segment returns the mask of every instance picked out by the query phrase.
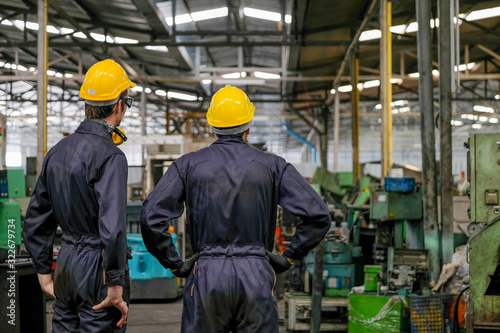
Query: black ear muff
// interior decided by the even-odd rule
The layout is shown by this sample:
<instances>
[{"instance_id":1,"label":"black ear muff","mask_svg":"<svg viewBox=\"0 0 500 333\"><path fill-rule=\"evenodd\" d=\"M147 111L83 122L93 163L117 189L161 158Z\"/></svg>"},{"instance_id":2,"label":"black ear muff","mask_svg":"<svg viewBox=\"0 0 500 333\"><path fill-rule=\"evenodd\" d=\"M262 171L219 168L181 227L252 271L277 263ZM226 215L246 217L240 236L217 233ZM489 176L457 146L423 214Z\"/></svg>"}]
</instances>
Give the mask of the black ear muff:
<instances>
[{"instance_id":1,"label":"black ear muff","mask_svg":"<svg viewBox=\"0 0 500 333\"><path fill-rule=\"evenodd\" d=\"M120 128L116 127L113 129L112 138L112 139L115 144L115 145L119 145L127 141L127 138L124 131Z\"/></svg>"}]
</instances>

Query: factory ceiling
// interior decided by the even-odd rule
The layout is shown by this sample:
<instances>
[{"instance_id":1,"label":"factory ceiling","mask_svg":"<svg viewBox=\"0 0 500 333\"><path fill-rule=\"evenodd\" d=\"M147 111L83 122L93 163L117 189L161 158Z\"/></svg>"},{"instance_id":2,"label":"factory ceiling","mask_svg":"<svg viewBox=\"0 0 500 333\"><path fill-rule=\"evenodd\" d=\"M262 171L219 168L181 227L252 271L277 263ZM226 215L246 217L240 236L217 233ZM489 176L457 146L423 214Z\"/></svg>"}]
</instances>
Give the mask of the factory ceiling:
<instances>
[{"instance_id":1,"label":"factory ceiling","mask_svg":"<svg viewBox=\"0 0 500 333\"><path fill-rule=\"evenodd\" d=\"M132 111L127 124L140 134L142 125L148 134L178 133L187 130L182 125L194 119L195 126L190 129L200 136L207 135L202 118L208 107L212 94L227 83L243 88L257 107L255 132L264 142L271 125L281 126L285 124L304 137L313 128L319 129L325 118L331 124L332 93L340 94L343 123L348 124L350 111L350 81L348 64L337 80L337 91L332 89L348 51L358 55L360 67L359 82L362 124L372 126L378 124L380 109L380 0L232 0L218 1L184 0L161 1L147 0L47 0L48 24L49 126L62 131L72 131L83 115L78 91L84 74L91 65L100 60L112 58L121 63L138 86L133 94L137 101L147 97L148 104L143 121L139 117L139 107ZM477 123L482 115L485 125L497 124L500 70L500 1L461 0L457 11L459 15L456 45L458 73L456 77L454 125L469 126ZM10 0L0 2L0 110L17 129L36 127L38 17L36 0ZM419 124L418 94L417 32L415 0L392 0L393 111L395 127L400 122ZM432 28L435 71L439 70L438 59L438 30ZM436 25L437 6L434 0L431 11L432 25ZM484 108L473 113L476 104Z\"/></svg>"}]
</instances>

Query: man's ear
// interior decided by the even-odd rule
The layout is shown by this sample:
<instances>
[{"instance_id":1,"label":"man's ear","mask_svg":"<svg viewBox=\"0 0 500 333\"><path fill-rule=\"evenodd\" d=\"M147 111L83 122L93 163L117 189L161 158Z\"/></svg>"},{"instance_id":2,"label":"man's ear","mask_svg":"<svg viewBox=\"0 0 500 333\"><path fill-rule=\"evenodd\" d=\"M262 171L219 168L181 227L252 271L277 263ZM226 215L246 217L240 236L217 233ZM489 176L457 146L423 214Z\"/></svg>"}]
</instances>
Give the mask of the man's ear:
<instances>
[{"instance_id":1,"label":"man's ear","mask_svg":"<svg viewBox=\"0 0 500 333\"><path fill-rule=\"evenodd\" d=\"M249 135L250 131L250 128L249 128L245 131L246 135Z\"/></svg>"}]
</instances>

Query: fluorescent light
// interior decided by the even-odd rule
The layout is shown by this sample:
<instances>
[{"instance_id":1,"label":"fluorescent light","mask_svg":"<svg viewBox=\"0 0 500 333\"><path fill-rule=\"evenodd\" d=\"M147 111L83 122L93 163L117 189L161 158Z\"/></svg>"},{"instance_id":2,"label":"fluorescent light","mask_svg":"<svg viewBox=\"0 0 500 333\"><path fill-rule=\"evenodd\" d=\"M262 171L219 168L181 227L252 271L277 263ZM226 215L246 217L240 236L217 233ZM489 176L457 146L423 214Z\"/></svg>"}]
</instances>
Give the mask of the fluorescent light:
<instances>
[{"instance_id":1,"label":"fluorescent light","mask_svg":"<svg viewBox=\"0 0 500 333\"><path fill-rule=\"evenodd\" d=\"M479 119L479 121L483 122L487 122L488 121L488 117L484 116L481 116L477 119Z\"/></svg>"},{"instance_id":2,"label":"fluorescent light","mask_svg":"<svg viewBox=\"0 0 500 333\"><path fill-rule=\"evenodd\" d=\"M465 71L467 69L471 69L477 64L474 62L466 64L461 64L458 66L458 70L461 71ZM454 67L455 71L457 70L457 66Z\"/></svg>"},{"instance_id":3,"label":"fluorescent light","mask_svg":"<svg viewBox=\"0 0 500 333\"><path fill-rule=\"evenodd\" d=\"M148 87L147 86L144 90L147 94L151 93L153 91Z\"/></svg>"},{"instance_id":4,"label":"fluorescent light","mask_svg":"<svg viewBox=\"0 0 500 333\"><path fill-rule=\"evenodd\" d=\"M147 45L149 46L145 46L145 49L150 50L166 52L168 52L168 48L165 46L155 46Z\"/></svg>"},{"instance_id":5,"label":"fluorescent light","mask_svg":"<svg viewBox=\"0 0 500 333\"><path fill-rule=\"evenodd\" d=\"M467 117L467 119L472 120L477 120L478 118L478 116L476 115L468 114Z\"/></svg>"},{"instance_id":6,"label":"fluorescent light","mask_svg":"<svg viewBox=\"0 0 500 333\"><path fill-rule=\"evenodd\" d=\"M399 109L399 112L402 113L410 112L411 111L410 107L403 107Z\"/></svg>"},{"instance_id":7,"label":"fluorescent light","mask_svg":"<svg viewBox=\"0 0 500 333\"><path fill-rule=\"evenodd\" d=\"M11 21L4 19L6 20L2 20L1 23L2 25L13 26L13 23Z\"/></svg>"},{"instance_id":8,"label":"fluorescent light","mask_svg":"<svg viewBox=\"0 0 500 333\"><path fill-rule=\"evenodd\" d=\"M495 111L492 107L488 107L479 105L474 105L473 108L474 111L479 112L494 113Z\"/></svg>"},{"instance_id":9,"label":"fluorescent light","mask_svg":"<svg viewBox=\"0 0 500 333\"><path fill-rule=\"evenodd\" d=\"M499 121L499 119L497 118L490 118L489 121L491 123L498 123Z\"/></svg>"},{"instance_id":10,"label":"fluorescent light","mask_svg":"<svg viewBox=\"0 0 500 333\"><path fill-rule=\"evenodd\" d=\"M333 95L337 92L336 91L335 89L331 89L330 92L331 95Z\"/></svg>"},{"instance_id":11,"label":"fluorescent light","mask_svg":"<svg viewBox=\"0 0 500 333\"><path fill-rule=\"evenodd\" d=\"M352 87L351 85L348 85L344 86L340 86L338 89L338 91L343 93L347 92L351 92L352 91Z\"/></svg>"},{"instance_id":12,"label":"fluorescent light","mask_svg":"<svg viewBox=\"0 0 500 333\"><path fill-rule=\"evenodd\" d=\"M281 21L281 14L274 12L256 9L248 7L244 7L243 12L245 16L253 17L255 18L273 21L277 22Z\"/></svg>"},{"instance_id":13,"label":"fluorescent light","mask_svg":"<svg viewBox=\"0 0 500 333\"><path fill-rule=\"evenodd\" d=\"M164 97L167 96L167 92L164 90L157 89L159 90L155 90L155 93L156 95Z\"/></svg>"},{"instance_id":14,"label":"fluorescent light","mask_svg":"<svg viewBox=\"0 0 500 333\"><path fill-rule=\"evenodd\" d=\"M465 16L467 21L472 21L484 19L494 17L500 16L500 7L492 7L494 8L490 8L474 11L472 11L469 15Z\"/></svg>"},{"instance_id":15,"label":"fluorescent light","mask_svg":"<svg viewBox=\"0 0 500 333\"><path fill-rule=\"evenodd\" d=\"M433 69L432 71L432 75L436 77L438 77L440 74L438 70L437 69Z\"/></svg>"},{"instance_id":16,"label":"fluorescent light","mask_svg":"<svg viewBox=\"0 0 500 333\"><path fill-rule=\"evenodd\" d=\"M472 128L475 129L481 129L482 128L482 124L472 124Z\"/></svg>"},{"instance_id":17,"label":"fluorescent light","mask_svg":"<svg viewBox=\"0 0 500 333\"><path fill-rule=\"evenodd\" d=\"M369 88L376 87L380 86L380 81L378 80L373 80L371 81L367 81L363 83L363 88Z\"/></svg>"},{"instance_id":18,"label":"fluorescent light","mask_svg":"<svg viewBox=\"0 0 500 333\"><path fill-rule=\"evenodd\" d=\"M359 41L363 41L376 39L380 39L381 37L381 31L377 29L373 30L369 30L362 32L359 38Z\"/></svg>"},{"instance_id":19,"label":"fluorescent light","mask_svg":"<svg viewBox=\"0 0 500 333\"><path fill-rule=\"evenodd\" d=\"M202 79L202 84L209 85L207 84L211 84L212 80L208 79L204 79L203 81Z\"/></svg>"},{"instance_id":20,"label":"fluorescent light","mask_svg":"<svg viewBox=\"0 0 500 333\"><path fill-rule=\"evenodd\" d=\"M363 83L358 83L357 86L357 90L361 92L361 90L362 92L364 88Z\"/></svg>"},{"instance_id":21,"label":"fluorescent light","mask_svg":"<svg viewBox=\"0 0 500 333\"><path fill-rule=\"evenodd\" d=\"M178 99L189 101L195 101L197 100L197 96L187 94L176 92L169 91L167 94L167 95L169 99L173 98Z\"/></svg>"},{"instance_id":22,"label":"fluorescent light","mask_svg":"<svg viewBox=\"0 0 500 333\"><path fill-rule=\"evenodd\" d=\"M242 77L243 78L247 76L247 73L243 71L240 73L241 78Z\"/></svg>"},{"instance_id":23,"label":"fluorescent light","mask_svg":"<svg viewBox=\"0 0 500 333\"><path fill-rule=\"evenodd\" d=\"M380 104L376 104L375 107L375 109L380 110L382 109L382 105Z\"/></svg>"},{"instance_id":24,"label":"fluorescent light","mask_svg":"<svg viewBox=\"0 0 500 333\"><path fill-rule=\"evenodd\" d=\"M419 73L417 71L416 73L412 73L408 74L408 76L414 78L419 77Z\"/></svg>"},{"instance_id":25,"label":"fluorescent light","mask_svg":"<svg viewBox=\"0 0 500 333\"><path fill-rule=\"evenodd\" d=\"M64 76L68 78L72 78L73 76L73 74L69 73L65 73Z\"/></svg>"},{"instance_id":26,"label":"fluorescent light","mask_svg":"<svg viewBox=\"0 0 500 333\"><path fill-rule=\"evenodd\" d=\"M464 124L463 121L457 120L451 120L451 124L454 126L462 126Z\"/></svg>"},{"instance_id":27,"label":"fluorescent light","mask_svg":"<svg viewBox=\"0 0 500 333\"><path fill-rule=\"evenodd\" d=\"M231 79L240 78L240 76L241 76L239 72L234 72L236 73L230 73L221 75L222 78L229 78Z\"/></svg>"},{"instance_id":28,"label":"fluorescent light","mask_svg":"<svg viewBox=\"0 0 500 333\"><path fill-rule=\"evenodd\" d=\"M399 78L392 78L391 80L390 78L390 83L393 84L399 84L403 83L403 79Z\"/></svg>"},{"instance_id":29,"label":"fluorescent light","mask_svg":"<svg viewBox=\"0 0 500 333\"><path fill-rule=\"evenodd\" d=\"M217 8L203 11L195 12L191 13L191 17L193 21L199 21L216 18L228 16L228 8L226 7L219 7L221 8ZM176 18L176 22L177 24L177 20Z\"/></svg>"},{"instance_id":30,"label":"fluorescent light","mask_svg":"<svg viewBox=\"0 0 500 333\"><path fill-rule=\"evenodd\" d=\"M292 16L287 14L285 16L285 23L290 24L292 21Z\"/></svg>"},{"instance_id":31,"label":"fluorescent light","mask_svg":"<svg viewBox=\"0 0 500 333\"><path fill-rule=\"evenodd\" d=\"M131 88L132 91L137 92L142 92L143 88L142 86L136 85L135 87Z\"/></svg>"},{"instance_id":32,"label":"fluorescent light","mask_svg":"<svg viewBox=\"0 0 500 333\"><path fill-rule=\"evenodd\" d=\"M254 74L255 77L265 79L279 79L281 76L277 74L268 73L257 71L255 71Z\"/></svg>"},{"instance_id":33,"label":"fluorescent light","mask_svg":"<svg viewBox=\"0 0 500 333\"><path fill-rule=\"evenodd\" d=\"M497 100L499 100L500 99L500 95L498 94L493 97Z\"/></svg>"},{"instance_id":34,"label":"fluorescent light","mask_svg":"<svg viewBox=\"0 0 500 333\"><path fill-rule=\"evenodd\" d=\"M463 119L464 119L468 118L468 114L461 114L460 118L461 117Z\"/></svg>"}]
</instances>

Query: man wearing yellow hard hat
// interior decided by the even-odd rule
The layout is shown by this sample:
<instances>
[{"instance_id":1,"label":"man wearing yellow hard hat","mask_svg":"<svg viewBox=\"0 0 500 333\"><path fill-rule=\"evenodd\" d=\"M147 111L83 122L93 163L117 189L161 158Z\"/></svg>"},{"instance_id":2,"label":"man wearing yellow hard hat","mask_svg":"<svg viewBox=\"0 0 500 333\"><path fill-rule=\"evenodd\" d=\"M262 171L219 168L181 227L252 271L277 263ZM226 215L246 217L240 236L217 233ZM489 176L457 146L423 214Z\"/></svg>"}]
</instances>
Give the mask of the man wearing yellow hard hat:
<instances>
[{"instance_id":1,"label":"man wearing yellow hard hat","mask_svg":"<svg viewBox=\"0 0 500 333\"><path fill-rule=\"evenodd\" d=\"M52 324L53 332L125 332L130 291L127 262L126 223L127 161L123 152L116 146L126 140L124 132L118 128L128 107L132 105L132 99L128 97L128 89L134 86L121 66L111 59L97 62L88 70L79 94L85 101L85 119L74 133L63 139L50 150L44 160L42 169L28 207L24 228L25 245L33 260L42 290L55 299L53 306L54 311ZM53 282L51 275L53 243L58 225L63 231Z\"/></svg>"},{"instance_id":2,"label":"man wearing yellow hard hat","mask_svg":"<svg viewBox=\"0 0 500 333\"><path fill-rule=\"evenodd\" d=\"M204 332L277 333L279 329L277 304L274 294L276 275L289 269L294 261L303 257L320 242L330 227L330 217L326 206L321 198L293 166L280 157L254 149L246 143L255 109L245 93L237 87L225 86L214 95L207 113L207 121L218 138L211 146L183 156L174 162L144 202L141 218L141 230L147 248L165 268L170 268L177 277L186 277L181 333ZM280 255L272 253L278 204L302 219L287 249ZM168 230L170 220L177 218L184 212L185 204L189 236L195 255L183 262L177 253Z\"/></svg>"}]
</instances>

